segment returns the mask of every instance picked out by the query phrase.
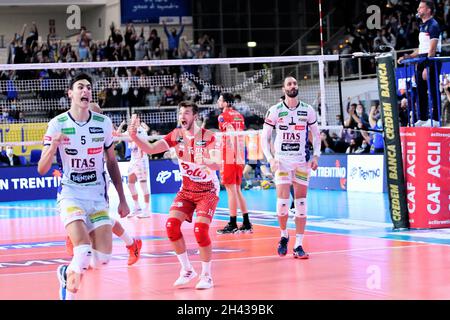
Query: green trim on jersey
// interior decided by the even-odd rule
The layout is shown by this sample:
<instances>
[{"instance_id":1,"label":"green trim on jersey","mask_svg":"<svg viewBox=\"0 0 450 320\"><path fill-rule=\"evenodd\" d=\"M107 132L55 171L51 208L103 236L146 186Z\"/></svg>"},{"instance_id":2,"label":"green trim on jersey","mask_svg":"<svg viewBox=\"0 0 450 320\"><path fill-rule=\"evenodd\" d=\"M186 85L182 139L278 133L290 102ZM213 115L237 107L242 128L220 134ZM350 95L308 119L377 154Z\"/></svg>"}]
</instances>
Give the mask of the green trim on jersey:
<instances>
[{"instance_id":1,"label":"green trim on jersey","mask_svg":"<svg viewBox=\"0 0 450 320\"><path fill-rule=\"evenodd\" d=\"M104 122L105 118L103 117L105 116L93 115L92 119L95 121Z\"/></svg>"}]
</instances>

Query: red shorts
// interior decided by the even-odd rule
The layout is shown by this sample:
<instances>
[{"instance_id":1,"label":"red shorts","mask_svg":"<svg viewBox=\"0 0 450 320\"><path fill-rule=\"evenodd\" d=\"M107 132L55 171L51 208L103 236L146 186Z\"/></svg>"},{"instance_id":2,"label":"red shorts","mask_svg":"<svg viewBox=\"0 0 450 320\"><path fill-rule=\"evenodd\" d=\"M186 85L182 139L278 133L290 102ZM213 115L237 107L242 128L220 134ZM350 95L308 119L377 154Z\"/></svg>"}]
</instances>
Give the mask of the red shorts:
<instances>
[{"instance_id":1,"label":"red shorts","mask_svg":"<svg viewBox=\"0 0 450 320\"><path fill-rule=\"evenodd\" d=\"M210 221L212 220L217 204L219 200L218 196L214 193L210 192L202 192L194 193L183 190L180 190L177 194L170 208L170 211L178 211L182 212L186 214L186 221L192 222L193 214L195 210L198 217L205 217L210 219Z\"/></svg>"},{"instance_id":2,"label":"red shorts","mask_svg":"<svg viewBox=\"0 0 450 320\"><path fill-rule=\"evenodd\" d=\"M240 164L223 164L222 168L221 173L222 184L225 185L235 184L236 185L241 185L242 181L244 165Z\"/></svg>"}]
</instances>

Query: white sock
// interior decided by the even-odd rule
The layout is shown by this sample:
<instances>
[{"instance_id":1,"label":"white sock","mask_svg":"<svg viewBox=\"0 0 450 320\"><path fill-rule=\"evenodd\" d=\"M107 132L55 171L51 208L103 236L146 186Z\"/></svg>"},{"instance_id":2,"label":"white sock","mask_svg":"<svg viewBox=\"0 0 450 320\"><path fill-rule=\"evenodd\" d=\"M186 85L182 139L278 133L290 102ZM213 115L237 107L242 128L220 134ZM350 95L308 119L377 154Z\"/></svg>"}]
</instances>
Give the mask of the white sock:
<instances>
[{"instance_id":1,"label":"white sock","mask_svg":"<svg viewBox=\"0 0 450 320\"><path fill-rule=\"evenodd\" d=\"M201 275L206 275L211 276L211 261L207 262L203 262L202 260L201 264L202 262L202 271Z\"/></svg>"},{"instance_id":2,"label":"white sock","mask_svg":"<svg viewBox=\"0 0 450 320\"><path fill-rule=\"evenodd\" d=\"M288 230L286 229L284 230L280 230L281 232L281 237L289 238L287 237L289 237Z\"/></svg>"},{"instance_id":3,"label":"white sock","mask_svg":"<svg viewBox=\"0 0 450 320\"><path fill-rule=\"evenodd\" d=\"M296 234L296 240L294 248L296 248L301 245L302 245L303 237L305 235L301 234Z\"/></svg>"},{"instance_id":4,"label":"white sock","mask_svg":"<svg viewBox=\"0 0 450 320\"><path fill-rule=\"evenodd\" d=\"M185 252L181 254L177 254L177 257L181 265L183 270L189 271L192 270L192 266L190 262L188 257L187 252Z\"/></svg>"},{"instance_id":5,"label":"white sock","mask_svg":"<svg viewBox=\"0 0 450 320\"><path fill-rule=\"evenodd\" d=\"M126 246L131 246L134 242L133 238L132 238L128 235L126 231L125 230L121 236L120 235L120 239L121 239L125 242Z\"/></svg>"},{"instance_id":6,"label":"white sock","mask_svg":"<svg viewBox=\"0 0 450 320\"><path fill-rule=\"evenodd\" d=\"M144 209L147 213L149 210L149 203L145 203L145 208Z\"/></svg>"},{"instance_id":7,"label":"white sock","mask_svg":"<svg viewBox=\"0 0 450 320\"><path fill-rule=\"evenodd\" d=\"M134 207L136 210L140 209L139 201L134 201Z\"/></svg>"},{"instance_id":8,"label":"white sock","mask_svg":"<svg viewBox=\"0 0 450 320\"><path fill-rule=\"evenodd\" d=\"M72 292L66 289L65 301L66 300L75 300L75 293Z\"/></svg>"}]
</instances>

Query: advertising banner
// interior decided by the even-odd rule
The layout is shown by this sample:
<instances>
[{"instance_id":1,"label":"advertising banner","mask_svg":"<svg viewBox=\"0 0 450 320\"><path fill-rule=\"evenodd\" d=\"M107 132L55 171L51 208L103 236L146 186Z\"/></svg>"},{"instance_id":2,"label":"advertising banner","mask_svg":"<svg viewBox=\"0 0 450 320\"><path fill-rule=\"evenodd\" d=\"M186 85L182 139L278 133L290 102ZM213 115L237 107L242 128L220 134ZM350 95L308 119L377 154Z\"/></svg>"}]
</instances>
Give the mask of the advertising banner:
<instances>
[{"instance_id":1,"label":"advertising banner","mask_svg":"<svg viewBox=\"0 0 450 320\"><path fill-rule=\"evenodd\" d=\"M311 170L311 173L309 185L310 188L326 190L347 190L347 155L334 155L322 155L319 159L319 167L316 171Z\"/></svg>"},{"instance_id":2,"label":"advertising banner","mask_svg":"<svg viewBox=\"0 0 450 320\"><path fill-rule=\"evenodd\" d=\"M403 159L405 169L407 200L407 204L409 215L410 228L446 228L450 227L450 185L449 181L450 175L450 129L446 128L433 128L419 127L417 128L401 128Z\"/></svg>"},{"instance_id":3,"label":"advertising banner","mask_svg":"<svg viewBox=\"0 0 450 320\"><path fill-rule=\"evenodd\" d=\"M45 176L40 176L35 166L0 167L0 202L11 201L35 200L44 199L56 199L57 189L59 187L61 179L61 173L58 169L58 166L54 165Z\"/></svg>"},{"instance_id":4,"label":"advertising banner","mask_svg":"<svg viewBox=\"0 0 450 320\"><path fill-rule=\"evenodd\" d=\"M347 162L347 168L348 172L347 177L347 190L352 191L365 192L382 193L383 191L384 170L383 155L348 155Z\"/></svg>"},{"instance_id":5,"label":"advertising banner","mask_svg":"<svg viewBox=\"0 0 450 320\"><path fill-rule=\"evenodd\" d=\"M0 143L17 142L42 141L48 125L47 123L17 123L13 124L5 123L0 123ZM41 143L37 145L27 146L14 146L13 150L15 155L22 156L29 156L32 149L42 149L42 143Z\"/></svg>"},{"instance_id":6,"label":"advertising banner","mask_svg":"<svg viewBox=\"0 0 450 320\"><path fill-rule=\"evenodd\" d=\"M150 178L151 192L152 194L165 193L173 193L177 192L180 188L182 180L181 172L180 172L178 164L169 159L163 159L159 160L150 160Z\"/></svg>"},{"instance_id":7,"label":"advertising banner","mask_svg":"<svg viewBox=\"0 0 450 320\"><path fill-rule=\"evenodd\" d=\"M191 11L191 0L121 0L121 20L122 24L131 23L146 23L159 24L162 17L168 24L187 24L186 21L191 20L186 18L192 16Z\"/></svg>"}]
</instances>

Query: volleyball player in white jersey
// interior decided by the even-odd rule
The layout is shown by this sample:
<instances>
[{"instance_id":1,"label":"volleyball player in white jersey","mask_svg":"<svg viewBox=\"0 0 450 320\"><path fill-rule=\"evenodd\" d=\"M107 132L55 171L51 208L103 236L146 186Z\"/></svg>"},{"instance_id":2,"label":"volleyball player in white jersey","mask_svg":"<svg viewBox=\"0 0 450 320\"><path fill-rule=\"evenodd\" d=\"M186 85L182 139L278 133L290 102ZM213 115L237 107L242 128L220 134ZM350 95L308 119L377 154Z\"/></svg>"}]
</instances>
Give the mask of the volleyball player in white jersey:
<instances>
[{"instance_id":1,"label":"volleyball player in white jersey","mask_svg":"<svg viewBox=\"0 0 450 320\"><path fill-rule=\"evenodd\" d=\"M132 265L138 261L140 257L140 253L142 246L142 240L138 238L131 237L118 220L112 218L112 233L121 239L126 244L126 248L129 255L127 264ZM66 249L69 255L73 257L73 245L69 237L67 235L66 242ZM90 110L98 113L103 115L103 111L97 103L91 102L90 105ZM107 185L105 190L109 190L109 175L106 178Z\"/></svg>"},{"instance_id":2,"label":"volleyball player in white jersey","mask_svg":"<svg viewBox=\"0 0 450 320\"><path fill-rule=\"evenodd\" d=\"M303 239L306 222L307 211L306 204L307 191L309 180L310 169L317 170L321 144L316 112L311 106L297 99L298 91L298 84L296 79L292 77L285 77L283 85L283 91L286 99L271 107L267 112L263 129L261 142L264 154L270 163L271 170L274 172L277 195L277 212L281 233L281 237L278 247L278 253L281 257L286 255L289 236L287 229L288 212L290 205L290 186L293 185L294 191L296 238L293 252L294 258L306 259L310 256L303 250ZM314 154L311 158L307 145L309 129L312 133ZM271 153L272 133L276 129L273 144L275 154Z\"/></svg>"},{"instance_id":3,"label":"volleyball player in white jersey","mask_svg":"<svg viewBox=\"0 0 450 320\"><path fill-rule=\"evenodd\" d=\"M150 218L149 198L150 199L147 181L149 174L149 160L147 154L143 152L141 148L139 148L135 142L131 141L127 144L131 151L131 155L128 170L128 186L134 202L134 208L132 212L128 217L136 216L139 218ZM148 140L148 132L149 128L145 123L141 121L140 126L137 130L137 134L141 140ZM139 184L144 196L144 202L145 206L143 210L140 208L139 201L139 196L136 187L136 182L139 181Z\"/></svg>"},{"instance_id":4,"label":"volleyball player in white jersey","mask_svg":"<svg viewBox=\"0 0 450 320\"><path fill-rule=\"evenodd\" d=\"M74 255L69 265L60 265L57 272L60 283L60 298L64 300L72 300L79 289L83 274L90 264L95 268L101 267L110 261L112 249L112 224L108 214L108 201L107 197L104 165L105 159L108 171L119 196L118 214L123 218L130 213L122 187L121 177L113 147L113 127L110 119L103 115L90 111L89 107L92 97L92 81L89 75L82 73L74 77L71 81L68 93L71 103L70 110L50 120L44 139L44 145L42 155L38 165L38 172L42 175L46 174L52 165L55 154L59 152L62 170L62 179L57 198L59 211L66 230L74 246Z\"/></svg>"}]
</instances>

